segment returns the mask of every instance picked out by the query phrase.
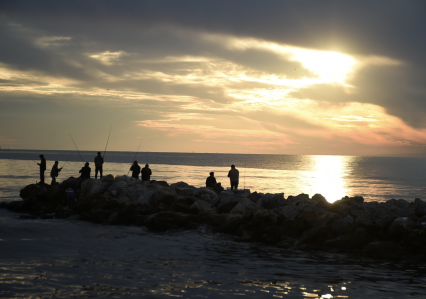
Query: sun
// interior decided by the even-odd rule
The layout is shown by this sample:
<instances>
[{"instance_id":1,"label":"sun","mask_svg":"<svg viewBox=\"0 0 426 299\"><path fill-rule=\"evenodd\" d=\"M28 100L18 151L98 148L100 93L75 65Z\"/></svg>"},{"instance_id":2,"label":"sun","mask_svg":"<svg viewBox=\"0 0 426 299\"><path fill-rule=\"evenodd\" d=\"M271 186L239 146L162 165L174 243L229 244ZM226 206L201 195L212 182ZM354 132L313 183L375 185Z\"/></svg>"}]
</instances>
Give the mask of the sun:
<instances>
[{"instance_id":1,"label":"sun","mask_svg":"<svg viewBox=\"0 0 426 299\"><path fill-rule=\"evenodd\" d=\"M316 73L324 83L330 83L334 82L344 84L347 79L353 72L357 63L355 59L348 55L336 52L320 51L297 48L292 50L292 54L291 60L298 61L306 68Z\"/></svg>"}]
</instances>

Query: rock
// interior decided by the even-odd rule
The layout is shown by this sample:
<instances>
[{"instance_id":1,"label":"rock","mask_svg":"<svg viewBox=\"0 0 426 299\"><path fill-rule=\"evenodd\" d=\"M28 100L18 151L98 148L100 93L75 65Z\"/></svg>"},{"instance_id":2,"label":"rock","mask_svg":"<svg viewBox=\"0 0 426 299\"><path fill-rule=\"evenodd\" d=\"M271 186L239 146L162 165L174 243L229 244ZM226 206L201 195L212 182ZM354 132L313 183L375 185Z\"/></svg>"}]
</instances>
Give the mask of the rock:
<instances>
[{"instance_id":1,"label":"rock","mask_svg":"<svg viewBox=\"0 0 426 299\"><path fill-rule=\"evenodd\" d=\"M220 226L220 231L226 233L235 233L244 222L244 217L241 215L226 215L226 216Z\"/></svg>"},{"instance_id":2,"label":"rock","mask_svg":"<svg viewBox=\"0 0 426 299\"><path fill-rule=\"evenodd\" d=\"M102 177L101 180L102 183L111 183L111 184L113 183L115 178L114 177L113 175L109 174L107 175Z\"/></svg>"},{"instance_id":3,"label":"rock","mask_svg":"<svg viewBox=\"0 0 426 299\"><path fill-rule=\"evenodd\" d=\"M301 214L300 218L304 220L312 226L310 227L321 227L325 226L331 222L335 220L339 220L341 217L336 213L326 211L316 210L310 208L306 208Z\"/></svg>"},{"instance_id":4,"label":"rock","mask_svg":"<svg viewBox=\"0 0 426 299\"><path fill-rule=\"evenodd\" d=\"M395 219L394 219L392 223L389 228L389 233L390 235L399 237L414 229L416 224L410 219L407 217L399 217Z\"/></svg>"},{"instance_id":5,"label":"rock","mask_svg":"<svg viewBox=\"0 0 426 299\"><path fill-rule=\"evenodd\" d=\"M113 192L117 190L117 188L128 188L129 186L127 182L128 181L122 180L118 180L116 179L112 185L108 187L107 191Z\"/></svg>"},{"instance_id":6,"label":"rock","mask_svg":"<svg viewBox=\"0 0 426 299\"><path fill-rule=\"evenodd\" d=\"M156 231L163 231L180 228L185 226L193 217L192 215L188 215L186 214L168 211L164 211L166 212L162 212L150 215L146 220L143 225L147 227L148 229Z\"/></svg>"},{"instance_id":7,"label":"rock","mask_svg":"<svg viewBox=\"0 0 426 299\"><path fill-rule=\"evenodd\" d=\"M330 226L330 227L335 233L340 234L346 234L350 232L354 229L354 223L355 225L354 219L352 216L348 215L344 217L336 220L331 223Z\"/></svg>"},{"instance_id":8,"label":"rock","mask_svg":"<svg viewBox=\"0 0 426 299\"><path fill-rule=\"evenodd\" d=\"M104 183L100 180L97 180L92 178L88 178L90 179L85 180L81 185L80 197L87 197L92 196L96 194L101 194L105 192L110 184L111 183L105 182Z\"/></svg>"},{"instance_id":9,"label":"rock","mask_svg":"<svg viewBox=\"0 0 426 299\"><path fill-rule=\"evenodd\" d=\"M250 196L249 194L247 198L254 202L255 203L265 194L261 193L254 192L250 194Z\"/></svg>"},{"instance_id":10,"label":"rock","mask_svg":"<svg viewBox=\"0 0 426 299\"><path fill-rule=\"evenodd\" d=\"M170 205L174 202L176 195L177 197L176 191L171 188L167 186L156 185L155 188L156 192L159 202L165 204L166 206Z\"/></svg>"},{"instance_id":11,"label":"rock","mask_svg":"<svg viewBox=\"0 0 426 299\"><path fill-rule=\"evenodd\" d=\"M418 198L415 198L414 204L415 208L415 212L419 217L426 216L426 202Z\"/></svg>"},{"instance_id":12,"label":"rock","mask_svg":"<svg viewBox=\"0 0 426 299\"><path fill-rule=\"evenodd\" d=\"M269 194L265 194L260 198L261 202L261 206L266 209L274 209L279 208L285 205L286 201L284 198L284 193L275 194L271 194L267 193Z\"/></svg>"},{"instance_id":13,"label":"rock","mask_svg":"<svg viewBox=\"0 0 426 299\"><path fill-rule=\"evenodd\" d=\"M255 210L255 206L256 206L254 202L247 198L242 198L238 203L230 212L230 214L253 215L251 214L253 214Z\"/></svg>"},{"instance_id":14,"label":"rock","mask_svg":"<svg viewBox=\"0 0 426 299\"><path fill-rule=\"evenodd\" d=\"M225 220L228 216L229 215L223 214L218 214L206 213L202 213L197 216L196 221L198 223L203 224L214 227L220 227Z\"/></svg>"},{"instance_id":15,"label":"rock","mask_svg":"<svg viewBox=\"0 0 426 299\"><path fill-rule=\"evenodd\" d=\"M306 222L302 220L296 219L284 219L281 223L281 225L279 229L279 234L282 236L297 238L301 236L308 228L308 226Z\"/></svg>"},{"instance_id":16,"label":"rock","mask_svg":"<svg viewBox=\"0 0 426 299\"><path fill-rule=\"evenodd\" d=\"M154 190L150 190L146 192L140 195L140 196L138 199L137 204L142 206L143 207L154 207L158 205L159 203L159 199Z\"/></svg>"},{"instance_id":17,"label":"rock","mask_svg":"<svg viewBox=\"0 0 426 299\"><path fill-rule=\"evenodd\" d=\"M193 196L193 195L195 188L177 188L179 187L173 188L172 187L170 188L174 189L179 196L188 197Z\"/></svg>"},{"instance_id":18,"label":"rock","mask_svg":"<svg viewBox=\"0 0 426 299\"><path fill-rule=\"evenodd\" d=\"M253 229L261 227L265 227L269 226L274 225L277 223L278 217L276 214L271 211L265 210L259 210L255 212L251 221L247 226L248 229Z\"/></svg>"},{"instance_id":19,"label":"rock","mask_svg":"<svg viewBox=\"0 0 426 299\"><path fill-rule=\"evenodd\" d=\"M242 198L247 198L250 194L250 190L248 189L238 189L236 190L230 190L230 193L237 197Z\"/></svg>"},{"instance_id":20,"label":"rock","mask_svg":"<svg viewBox=\"0 0 426 299\"><path fill-rule=\"evenodd\" d=\"M127 197L125 193L121 193L117 198L116 201L121 204L127 205L132 204L132 201Z\"/></svg>"},{"instance_id":21,"label":"rock","mask_svg":"<svg viewBox=\"0 0 426 299\"><path fill-rule=\"evenodd\" d=\"M378 241L380 242L373 242L365 246L363 251L366 256L374 258L396 259L401 257L403 253L403 251L401 247L394 243L390 242L382 242Z\"/></svg>"},{"instance_id":22,"label":"rock","mask_svg":"<svg viewBox=\"0 0 426 299\"><path fill-rule=\"evenodd\" d=\"M292 197L289 204L283 207L276 210L277 214L282 217L289 219L295 219L306 209L310 207L309 203L302 197L296 198L298 197Z\"/></svg>"},{"instance_id":23,"label":"rock","mask_svg":"<svg viewBox=\"0 0 426 299\"><path fill-rule=\"evenodd\" d=\"M44 196L48 194L48 192L47 188L43 185L34 184L30 184L20 190L20 197L24 199L24 198L33 197L40 197Z\"/></svg>"},{"instance_id":24,"label":"rock","mask_svg":"<svg viewBox=\"0 0 426 299\"><path fill-rule=\"evenodd\" d=\"M137 210L135 205L132 204L126 205L121 209L117 211L112 213L108 220L106 220L105 224L118 225L131 225L136 224L137 220Z\"/></svg>"},{"instance_id":25,"label":"rock","mask_svg":"<svg viewBox=\"0 0 426 299\"><path fill-rule=\"evenodd\" d=\"M181 181L181 182L174 183L170 185L170 188L175 189L176 192L178 192L178 190L176 190L176 188L183 189L189 188L194 189L195 187L190 185L186 183Z\"/></svg>"},{"instance_id":26,"label":"rock","mask_svg":"<svg viewBox=\"0 0 426 299\"><path fill-rule=\"evenodd\" d=\"M191 213L190 210L192 205L196 200L195 198L189 197L182 197L178 196L174 202L171 207L173 211L177 212L186 213Z\"/></svg>"},{"instance_id":27,"label":"rock","mask_svg":"<svg viewBox=\"0 0 426 299\"><path fill-rule=\"evenodd\" d=\"M64 189L70 188L74 188L77 183L78 179L78 178L71 177L65 180L60 183L60 187Z\"/></svg>"},{"instance_id":28,"label":"rock","mask_svg":"<svg viewBox=\"0 0 426 299\"><path fill-rule=\"evenodd\" d=\"M225 212L229 212L231 210L239 203L240 199L240 198L226 192L226 191L222 191L219 196L220 200L218 203L218 208L223 211ZM212 201L212 205L213 207L213 203Z\"/></svg>"},{"instance_id":29,"label":"rock","mask_svg":"<svg viewBox=\"0 0 426 299\"><path fill-rule=\"evenodd\" d=\"M190 208L190 212L194 214L198 214L204 212L208 212L212 211L209 203L203 200L197 200L192 204Z\"/></svg>"},{"instance_id":30,"label":"rock","mask_svg":"<svg viewBox=\"0 0 426 299\"><path fill-rule=\"evenodd\" d=\"M202 188L194 189L193 196L201 198L203 196L204 200L205 200L210 203L215 199L218 197L216 193L213 189L205 187ZM208 197L208 198L204 196L205 195L209 196Z\"/></svg>"},{"instance_id":31,"label":"rock","mask_svg":"<svg viewBox=\"0 0 426 299\"><path fill-rule=\"evenodd\" d=\"M169 184L165 181L161 181L151 180L150 183L150 185L155 186L165 187L169 187Z\"/></svg>"},{"instance_id":32,"label":"rock","mask_svg":"<svg viewBox=\"0 0 426 299\"><path fill-rule=\"evenodd\" d=\"M303 244L312 246L316 246L321 247L324 242L325 241L334 237L334 236L330 229L326 227L316 227L306 231L305 231L301 238L301 239L296 242L296 246L299 247Z\"/></svg>"}]
</instances>

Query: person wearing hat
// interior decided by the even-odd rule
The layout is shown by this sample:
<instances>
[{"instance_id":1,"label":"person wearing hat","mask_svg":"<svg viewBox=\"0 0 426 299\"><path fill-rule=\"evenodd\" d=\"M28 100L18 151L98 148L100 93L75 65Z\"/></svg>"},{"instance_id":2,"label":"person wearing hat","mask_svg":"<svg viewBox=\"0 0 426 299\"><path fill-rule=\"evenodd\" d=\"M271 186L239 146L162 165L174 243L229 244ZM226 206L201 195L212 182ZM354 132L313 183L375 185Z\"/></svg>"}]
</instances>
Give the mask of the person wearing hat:
<instances>
[{"instance_id":1,"label":"person wearing hat","mask_svg":"<svg viewBox=\"0 0 426 299\"><path fill-rule=\"evenodd\" d=\"M142 176L142 180L145 185L149 185L150 179L150 175L151 177L152 173L151 169L150 169L148 164L146 164L144 168L142 168L141 172Z\"/></svg>"},{"instance_id":2,"label":"person wearing hat","mask_svg":"<svg viewBox=\"0 0 426 299\"><path fill-rule=\"evenodd\" d=\"M132 177L138 179L139 175L139 174L141 171L141 167L139 166L137 161L135 160L133 164L130 169L132 172Z\"/></svg>"},{"instance_id":3,"label":"person wearing hat","mask_svg":"<svg viewBox=\"0 0 426 299\"><path fill-rule=\"evenodd\" d=\"M51 184L52 185L56 184L56 178L59 174L59 172L63 169L61 168L58 169L58 161L55 161L55 162L51 170L51 171L50 175L52 179Z\"/></svg>"},{"instance_id":4,"label":"person wearing hat","mask_svg":"<svg viewBox=\"0 0 426 299\"><path fill-rule=\"evenodd\" d=\"M206 187L209 187L214 188L216 186L217 182L215 177L214 176L214 172L210 172L210 176L208 178L207 176L206 183Z\"/></svg>"},{"instance_id":5,"label":"person wearing hat","mask_svg":"<svg viewBox=\"0 0 426 299\"><path fill-rule=\"evenodd\" d=\"M97 179L98 171L100 174L100 178L102 178L103 170L103 166L104 160L102 156L101 157L101 152L98 152L97 155L94 160L95 166L95 179Z\"/></svg>"},{"instance_id":6,"label":"person wearing hat","mask_svg":"<svg viewBox=\"0 0 426 299\"><path fill-rule=\"evenodd\" d=\"M91 169L88 162L86 162L84 167L78 172L82 174L81 175L76 186L75 185L75 189L78 189L84 180L91 178L90 177Z\"/></svg>"},{"instance_id":7,"label":"person wearing hat","mask_svg":"<svg viewBox=\"0 0 426 299\"><path fill-rule=\"evenodd\" d=\"M46 161L43 154L39 155L39 156L41 160L41 162L36 164L39 165L40 169L40 184L44 184L45 183L44 180L44 173L46 169Z\"/></svg>"}]
</instances>

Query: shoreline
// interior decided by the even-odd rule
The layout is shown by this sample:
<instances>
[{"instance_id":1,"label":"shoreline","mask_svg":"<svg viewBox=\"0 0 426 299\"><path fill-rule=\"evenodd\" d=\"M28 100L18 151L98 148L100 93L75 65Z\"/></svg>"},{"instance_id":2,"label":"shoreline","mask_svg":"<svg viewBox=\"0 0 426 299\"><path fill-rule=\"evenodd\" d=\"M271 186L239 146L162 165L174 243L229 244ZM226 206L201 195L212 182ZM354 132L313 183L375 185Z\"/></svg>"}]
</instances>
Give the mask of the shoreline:
<instances>
[{"instance_id":1,"label":"shoreline","mask_svg":"<svg viewBox=\"0 0 426 299\"><path fill-rule=\"evenodd\" d=\"M164 181L152 181L150 186L144 186L141 181L125 176L106 175L101 180L89 179L83 182L76 205L72 210L66 209L66 201L65 190L75 185L77 179L71 177L58 185L29 185L23 188L20 193L21 201L7 202L0 203L0 208L27 214L20 217L24 219L66 219L87 221L107 225L131 225L147 227L150 231L161 232L172 230L189 230L196 229L201 225L207 225L215 231L231 235L234 242L259 242L281 248L304 250L318 250L336 252L348 252L368 257L421 262L426 262L426 202L417 198L412 202L392 199L385 202L364 202L363 197L345 197L333 203L329 203L322 195L316 194L311 197L305 194L285 198L284 193L266 194L241 190L234 191L191 186L183 182L175 183L170 185Z\"/></svg>"}]
</instances>

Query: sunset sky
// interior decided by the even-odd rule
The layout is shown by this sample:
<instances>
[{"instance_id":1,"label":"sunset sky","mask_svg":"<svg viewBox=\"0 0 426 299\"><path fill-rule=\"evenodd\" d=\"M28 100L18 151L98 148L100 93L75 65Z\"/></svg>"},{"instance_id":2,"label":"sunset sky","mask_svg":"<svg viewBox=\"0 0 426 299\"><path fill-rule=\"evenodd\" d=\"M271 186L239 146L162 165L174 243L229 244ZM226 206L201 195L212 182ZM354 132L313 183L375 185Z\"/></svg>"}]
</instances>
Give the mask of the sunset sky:
<instances>
[{"instance_id":1,"label":"sunset sky","mask_svg":"<svg viewBox=\"0 0 426 299\"><path fill-rule=\"evenodd\" d=\"M334 1L236 0L72 1L14 1L0 1L0 147L5 148L34 149L74 149L70 133L81 150L103 150L111 127L110 150L135 151L142 140L143 151L188 152L372 155L426 153L426 1Z\"/></svg>"}]
</instances>

